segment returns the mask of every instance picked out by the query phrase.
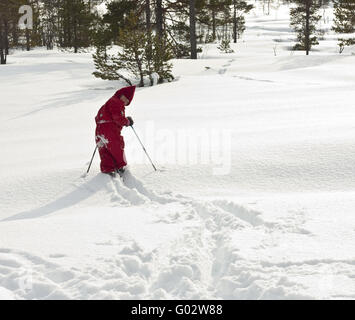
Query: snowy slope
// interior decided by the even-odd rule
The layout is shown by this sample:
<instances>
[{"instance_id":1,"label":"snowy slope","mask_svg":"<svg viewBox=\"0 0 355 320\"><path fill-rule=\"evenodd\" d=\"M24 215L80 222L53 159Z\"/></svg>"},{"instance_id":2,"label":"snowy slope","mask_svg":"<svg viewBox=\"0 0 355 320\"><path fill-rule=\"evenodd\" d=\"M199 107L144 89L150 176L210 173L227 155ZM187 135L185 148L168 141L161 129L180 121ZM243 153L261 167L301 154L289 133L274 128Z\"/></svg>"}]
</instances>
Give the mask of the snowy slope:
<instances>
[{"instance_id":1,"label":"snowy slope","mask_svg":"<svg viewBox=\"0 0 355 320\"><path fill-rule=\"evenodd\" d=\"M355 185L354 180L355 88L355 48L347 48L342 55L337 55L336 36L330 32L310 56L288 50L294 37L288 25L287 7L280 7L263 16L258 7L247 18L248 30L232 54L220 54L215 45L207 45L197 61L183 60L174 61L175 82L137 90L134 102L126 112L136 120L136 129L159 169L154 173L129 127L124 133L130 169L124 181L99 174L99 162L96 157L90 175L82 177L94 148L94 117L98 109L122 84L102 81L92 77L93 66L90 54L74 54L38 49L31 52L17 52L9 58L9 64L1 67L0 138L2 149L0 166L0 299L128 299L132 298L241 299L355 298ZM323 22L326 29L332 16L327 12Z\"/></svg>"}]
</instances>

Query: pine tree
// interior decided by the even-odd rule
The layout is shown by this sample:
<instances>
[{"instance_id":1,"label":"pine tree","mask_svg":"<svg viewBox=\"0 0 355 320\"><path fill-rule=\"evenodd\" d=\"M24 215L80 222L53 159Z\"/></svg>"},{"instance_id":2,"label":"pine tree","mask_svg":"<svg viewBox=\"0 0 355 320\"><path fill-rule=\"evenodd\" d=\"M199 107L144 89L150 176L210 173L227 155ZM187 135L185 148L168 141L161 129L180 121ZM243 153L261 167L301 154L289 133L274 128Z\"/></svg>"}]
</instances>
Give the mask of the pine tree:
<instances>
[{"instance_id":1,"label":"pine tree","mask_svg":"<svg viewBox=\"0 0 355 320\"><path fill-rule=\"evenodd\" d=\"M59 43L60 47L65 48L74 48L74 52L77 53L80 48L85 48L91 45L91 40L92 22L94 18L90 10L90 6L83 0L60 0L60 7L58 17L60 22L59 27L60 32L59 35Z\"/></svg>"},{"instance_id":2,"label":"pine tree","mask_svg":"<svg viewBox=\"0 0 355 320\"><path fill-rule=\"evenodd\" d=\"M170 81L174 79L171 72L172 66L169 61L173 56L171 45L163 33L163 38L159 35L147 30L146 28L142 28L138 18L135 12L131 12L127 19L125 27L119 31L119 45L123 48L115 55L107 55L102 47L98 47L93 59L97 70L92 74L96 77L108 80L123 80L130 85L133 83L128 74L133 75L139 82L139 86L143 87L145 77L149 76L151 85L154 85L153 76L154 73L159 76L159 84L165 80Z\"/></svg>"},{"instance_id":3,"label":"pine tree","mask_svg":"<svg viewBox=\"0 0 355 320\"><path fill-rule=\"evenodd\" d=\"M124 62L124 67L139 79L139 86L142 87L144 86L144 76L149 73L145 65L145 58L146 50L148 46L149 42L148 38L147 33L144 29L139 29L139 22L137 17L135 13L131 12L126 25L124 29L121 29L119 33L120 44L123 48L122 52L119 53L119 59Z\"/></svg>"},{"instance_id":4,"label":"pine tree","mask_svg":"<svg viewBox=\"0 0 355 320\"><path fill-rule=\"evenodd\" d=\"M215 41L217 37L217 27L224 24L225 23L225 19L223 19L221 13L226 13L226 11L229 12L229 8L227 7L231 4L231 0L210 0L205 4L208 14L209 18L210 16L209 24L212 28L212 33L211 37L212 41Z\"/></svg>"},{"instance_id":5,"label":"pine tree","mask_svg":"<svg viewBox=\"0 0 355 320\"><path fill-rule=\"evenodd\" d=\"M99 49L100 52L103 52L105 61L107 58L107 48L111 46L112 40L112 34L108 26L103 23L101 19L98 18L98 19L95 30L92 33L92 41L94 46Z\"/></svg>"},{"instance_id":6,"label":"pine tree","mask_svg":"<svg viewBox=\"0 0 355 320\"><path fill-rule=\"evenodd\" d=\"M98 47L95 54L93 55L96 71L92 73L95 77L100 78L104 80L124 80L127 84L131 86L132 84L131 80L125 75L125 67L124 62L120 60L117 56L111 55L107 55L106 50L102 47Z\"/></svg>"},{"instance_id":7,"label":"pine tree","mask_svg":"<svg viewBox=\"0 0 355 320\"><path fill-rule=\"evenodd\" d=\"M137 12L137 1L131 0L118 0L107 3L106 7L108 12L103 16L103 23L107 24L109 29L111 32L112 42L118 43L119 30L123 28L127 22L128 13L134 10Z\"/></svg>"},{"instance_id":8,"label":"pine tree","mask_svg":"<svg viewBox=\"0 0 355 320\"><path fill-rule=\"evenodd\" d=\"M220 46L219 44L218 48L221 52L228 53L233 53L234 51L230 46L230 40L228 36L225 36L221 41Z\"/></svg>"},{"instance_id":9,"label":"pine tree","mask_svg":"<svg viewBox=\"0 0 355 320\"><path fill-rule=\"evenodd\" d=\"M18 28L18 21L19 17L18 11L23 2L22 0L1 0L0 5L0 64L7 64L7 57L10 52L10 48L14 46L14 44L18 42L19 35Z\"/></svg>"},{"instance_id":10,"label":"pine tree","mask_svg":"<svg viewBox=\"0 0 355 320\"><path fill-rule=\"evenodd\" d=\"M53 0L49 1L45 0L42 5L40 9L41 22L42 32L42 40L44 45L46 46L47 50L53 50L55 45L58 40L58 31L59 33L58 19L59 5L62 0Z\"/></svg>"},{"instance_id":11,"label":"pine tree","mask_svg":"<svg viewBox=\"0 0 355 320\"><path fill-rule=\"evenodd\" d=\"M41 18L42 20L40 9L42 5L39 0L21 0L23 5L28 5L31 7L32 11L32 27L31 29L27 28L24 30L20 32L20 36L22 33L26 41L25 43L27 52L28 51L30 51L32 47L38 46L42 46L43 45L41 33L42 33Z\"/></svg>"},{"instance_id":12,"label":"pine tree","mask_svg":"<svg viewBox=\"0 0 355 320\"><path fill-rule=\"evenodd\" d=\"M159 76L158 83L162 83L166 80L170 82L175 79L172 73L172 69L173 65L169 61L173 58L173 54L172 45L165 33L161 34L154 35L153 40L153 56L152 54L153 71Z\"/></svg>"},{"instance_id":13,"label":"pine tree","mask_svg":"<svg viewBox=\"0 0 355 320\"><path fill-rule=\"evenodd\" d=\"M245 1L241 0L233 0L233 39L234 43L237 43L237 40L245 30L245 20L244 15L251 11L254 7L253 5L249 4Z\"/></svg>"},{"instance_id":14,"label":"pine tree","mask_svg":"<svg viewBox=\"0 0 355 320\"><path fill-rule=\"evenodd\" d=\"M291 26L297 34L297 38L298 42L293 49L298 50L305 50L307 55L309 55L309 51L311 50L312 46L319 44L317 36L317 24L321 17L318 13L321 6L320 2L317 0L292 0L298 6L290 9L291 22Z\"/></svg>"},{"instance_id":15,"label":"pine tree","mask_svg":"<svg viewBox=\"0 0 355 320\"><path fill-rule=\"evenodd\" d=\"M347 34L351 34L355 32L355 0L334 0L334 13L335 17L333 30L337 33ZM355 37L349 37L345 38L339 38L338 40L339 50L341 54L346 46L355 45Z\"/></svg>"},{"instance_id":16,"label":"pine tree","mask_svg":"<svg viewBox=\"0 0 355 320\"><path fill-rule=\"evenodd\" d=\"M204 4L206 0L177 0L175 1L167 1L163 3L163 7L159 10L163 13L163 20L164 32L166 32L172 41L174 53L177 58L186 57L190 57L197 58L197 52L200 50L197 47L197 41L199 37L197 33L197 23L203 18L200 13L206 14L202 12L205 8ZM157 25L159 25L159 21L157 21Z\"/></svg>"}]
</instances>

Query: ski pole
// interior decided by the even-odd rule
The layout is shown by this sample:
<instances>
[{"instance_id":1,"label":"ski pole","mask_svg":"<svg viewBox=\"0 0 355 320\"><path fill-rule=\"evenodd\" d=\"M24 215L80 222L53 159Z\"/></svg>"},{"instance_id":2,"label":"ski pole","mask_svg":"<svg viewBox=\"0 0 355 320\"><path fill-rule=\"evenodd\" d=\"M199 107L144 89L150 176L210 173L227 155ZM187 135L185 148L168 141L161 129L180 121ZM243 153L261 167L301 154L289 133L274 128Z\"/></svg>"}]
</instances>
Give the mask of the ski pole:
<instances>
[{"instance_id":1,"label":"ski pole","mask_svg":"<svg viewBox=\"0 0 355 320\"><path fill-rule=\"evenodd\" d=\"M87 171L87 175L89 173L91 166L92 163L95 155L98 148L98 147L97 145L95 149L92 157Z\"/></svg>"},{"instance_id":2,"label":"ski pole","mask_svg":"<svg viewBox=\"0 0 355 320\"><path fill-rule=\"evenodd\" d=\"M155 171L157 171L157 170L148 154L144 146L136 132L132 124L131 127L136 136L142 147L147 156Z\"/></svg>"}]
</instances>

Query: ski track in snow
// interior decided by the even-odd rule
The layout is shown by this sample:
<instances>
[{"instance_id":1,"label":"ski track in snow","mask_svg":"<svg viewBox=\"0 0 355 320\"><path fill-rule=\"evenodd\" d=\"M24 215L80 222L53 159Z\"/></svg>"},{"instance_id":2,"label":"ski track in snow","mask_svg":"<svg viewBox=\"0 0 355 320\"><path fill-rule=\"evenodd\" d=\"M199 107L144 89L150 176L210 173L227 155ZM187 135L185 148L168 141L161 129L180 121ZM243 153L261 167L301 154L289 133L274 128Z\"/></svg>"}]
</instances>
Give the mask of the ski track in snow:
<instances>
[{"instance_id":1,"label":"ski track in snow","mask_svg":"<svg viewBox=\"0 0 355 320\"><path fill-rule=\"evenodd\" d=\"M305 294L300 294L306 287L289 279L291 275L313 273L316 267L322 269L336 265L338 272L352 277L355 261L324 259L301 261L272 262L265 260L257 260L245 259L238 251L238 247L232 244L233 234L246 230L257 233L263 232L267 235L260 246L273 246L273 233L296 233L307 236L309 232L302 227L302 221L293 224L287 220L284 224L267 222L262 219L259 212L253 211L226 200L217 200L208 202L170 193L158 193L148 189L127 170L124 181L119 178L107 178L112 203L119 206L167 206L171 204L179 204L181 211L165 215L159 214L155 217L155 223L174 224L181 222L188 224L179 238L149 252L145 251L135 240L119 236L106 242L96 243L97 247L106 246L117 246L117 253L110 258L101 257L85 268L65 268L58 262L66 256L59 253L50 255L51 261L24 251L0 248L0 287L13 293L15 299L166 299L170 298L193 299L283 299L313 298ZM86 183L79 183L78 188L94 192L94 188Z\"/></svg>"}]
</instances>

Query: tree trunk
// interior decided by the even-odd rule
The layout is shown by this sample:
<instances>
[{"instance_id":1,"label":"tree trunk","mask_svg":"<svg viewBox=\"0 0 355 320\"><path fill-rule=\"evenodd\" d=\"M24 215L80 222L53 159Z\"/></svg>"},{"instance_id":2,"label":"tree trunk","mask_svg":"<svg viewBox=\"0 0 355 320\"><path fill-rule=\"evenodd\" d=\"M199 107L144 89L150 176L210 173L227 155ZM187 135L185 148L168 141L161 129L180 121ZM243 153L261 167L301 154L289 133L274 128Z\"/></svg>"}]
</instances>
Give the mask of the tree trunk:
<instances>
[{"instance_id":1,"label":"tree trunk","mask_svg":"<svg viewBox=\"0 0 355 320\"><path fill-rule=\"evenodd\" d=\"M0 18L0 63L1 65L6 64L6 59L5 46L4 35L2 21Z\"/></svg>"},{"instance_id":2,"label":"tree trunk","mask_svg":"<svg viewBox=\"0 0 355 320\"><path fill-rule=\"evenodd\" d=\"M5 55L9 55L9 34L8 21L6 20L4 20L4 39L5 51Z\"/></svg>"},{"instance_id":3,"label":"tree trunk","mask_svg":"<svg viewBox=\"0 0 355 320\"><path fill-rule=\"evenodd\" d=\"M306 18L305 35L305 43L306 55L309 55L310 47L310 15L311 1L313 0L306 0Z\"/></svg>"},{"instance_id":4,"label":"tree trunk","mask_svg":"<svg viewBox=\"0 0 355 320\"><path fill-rule=\"evenodd\" d=\"M236 0L234 0L233 3L234 7L233 10L234 8L233 17L233 37L234 43L237 43L237 22L236 5Z\"/></svg>"},{"instance_id":5,"label":"tree trunk","mask_svg":"<svg viewBox=\"0 0 355 320\"><path fill-rule=\"evenodd\" d=\"M191 59L197 59L197 50L196 31L196 19L195 4L196 0L190 0L190 8L189 12L190 18L190 34L191 54Z\"/></svg>"},{"instance_id":6,"label":"tree trunk","mask_svg":"<svg viewBox=\"0 0 355 320\"><path fill-rule=\"evenodd\" d=\"M150 32L151 26L151 13L150 4L150 0L146 0L145 8L146 18L146 27L148 32Z\"/></svg>"},{"instance_id":7,"label":"tree trunk","mask_svg":"<svg viewBox=\"0 0 355 320\"><path fill-rule=\"evenodd\" d=\"M162 38L163 34L163 13L162 0L156 0L156 27L157 33L160 38Z\"/></svg>"},{"instance_id":8,"label":"tree trunk","mask_svg":"<svg viewBox=\"0 0 355 320\"><path fill-rule=\"evenodd\" d=\"M19 42L18 39L19 41L18 37L19 39L18 33L18 29L16 28L12 28L11 34L12 38L12 43L14 47L17 47Z\"/></svg>"},{"instance_id":9,"label":"tree trunk","mask_svg":"<svg viewBox=\"0 0 355 320\"><path fill-rule=\"evenodd\" d=\"M31 48L30 43L30 33L28 28L27 27L25 32L26 40L26 50L29 51L30 51Z\"/></svg>"},{"instance_id":10,"label":"tree trunk","mask_svg":"<svg viewBox=\"0 0 355 320\"><path fill-rule=\"evenodd\" d=\"M139 68L140 80L139 87L144 87L144 76L143 72L141 68Z\"/></svg>"},{"instance_id":11,"label":"tree trunk","mask_svg":"<svg viewBox=\"0 0 355 320\"><path fill-rule=\"evenodd\" d=\"M152 36L151 27L151 15L150 0L146 0L145 5L146 20L147 38L147 59L148 69L151 70L152 58L152 50L153 52L152 45L152 39L151 34ZM150 71L148 75L149 77L151 86L153 86L154 82Z\"/></svg>"},{"instance_id":12,"label":"tree trunk","mask_svg":"<svg viewBox=\"0 0 355 320\"><path fill-rule=\"evenodd\" d=\"M216 16L214 8L212 8L212 36L214 42L216 39Z\"/></svg>"},{"instance_id":13,"label":"tree trunk","mask_svg":"<svg viewBox=\"0 0 355 320\"><path fill-rule=\"evenodd\" d=\"M6 56L4 51L2 47L0 45L0 64L2 65L6 64Z\"/></svg>"},{"instance_id":14,"label":"tree trunk","mask_svg":"<svg viewBox=\"0 0 355 320\"><path fill-rule=\"evenodd\" d=\"M77 20L75 15L73 26L74 44L74 53L78 53L78 45L77 28Z\"/></svg>"}]
</instances>

